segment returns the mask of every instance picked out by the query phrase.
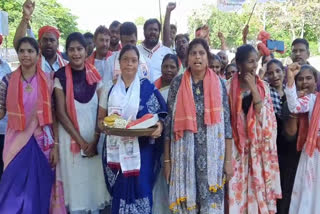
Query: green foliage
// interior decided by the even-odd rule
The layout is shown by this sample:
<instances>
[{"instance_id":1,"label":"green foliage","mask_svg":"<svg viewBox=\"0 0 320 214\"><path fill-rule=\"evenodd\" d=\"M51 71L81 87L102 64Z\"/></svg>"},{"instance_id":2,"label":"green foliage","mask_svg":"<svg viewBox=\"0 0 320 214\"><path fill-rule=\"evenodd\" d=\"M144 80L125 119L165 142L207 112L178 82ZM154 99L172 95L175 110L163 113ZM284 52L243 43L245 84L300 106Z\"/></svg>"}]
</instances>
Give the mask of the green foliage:
<instances>
[{"instance_id":1,"label":"green foliage","mask_svg":"<svg viewBox=\"0 0 320 214\"><path fill-rule=\"evenodd\" d=\"M141 17L137 17L134 22L137 26L143 26L146 20L143 16L139 16Z\"/></svg>"},{"instance_id":2,"label":"green foliage","mask_svg":"<svg viewBox=\"0 0 320 214\"><path fill-rule=\"evenodd\" d=\"M291 44L294 39L303 37L309 41L311 53L314 55L318 54L318 47L320 39L320 17L318 13L320 10L320 4L316 1L308 1L290 0L286 3L272 2L261 4L257 4L255 11L250 21L249 34L247 40L251 43L255 44L257 36L261 30L265 30L271 35L272 39L285 41L286 50L284 56L289 55L291 50ZM242 44L242 31L248 20L255 0L249 0L247 4L246 3L241 11L230 13L222 12L212 5L207 5L193 13L193 15L189 17L189 32L193 37L196 28L204 24L208 24L210 29L210 38L211 46L215 48L220 48L220 42L217 35L219 31L224 34L227 44L230 49L235 48Z\"/></svg>"},{"instance_id":3,"label":"green foliage","mask_svg":"<svg viewBox=\"0 0 320 214\"><path fill-rule=\"evenodd\" d=\"M70 10L64 7L59 3L55 0L37 0L34 12L33 12L31 25L33 32L37 35L39 28L46 25L51 25L56 27L60 30L61 34L61 39L60 43L64 43L63 42L71 32L80 31L77 27L77 17L71 14ZM25 0L1 0L0 6L0 10L6 11L9 15L9 26L8 47L13 47L12 43L13 39L16 29L19 24L21 20L22 14L22 6Z\"/></svg>"}]
</instances>

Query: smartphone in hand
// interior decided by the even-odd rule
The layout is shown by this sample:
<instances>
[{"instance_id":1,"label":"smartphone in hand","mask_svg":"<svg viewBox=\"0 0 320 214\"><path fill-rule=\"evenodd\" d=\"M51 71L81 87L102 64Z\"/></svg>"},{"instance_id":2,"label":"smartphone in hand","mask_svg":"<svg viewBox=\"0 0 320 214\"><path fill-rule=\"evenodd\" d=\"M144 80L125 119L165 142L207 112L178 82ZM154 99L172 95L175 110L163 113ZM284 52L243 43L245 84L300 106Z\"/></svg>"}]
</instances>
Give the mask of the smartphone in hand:
<instances>
[{"instance_id":1,"label":"smartphone in hand","mask_svg":"<svg viewBox=\"0 0 320 214\"><path fill-rule=\"evenodd\" d=\"M267 40L267 47L269 50L273 50L277 51L282 52L285 50L284 41L272 40Z\"/></svg>"}]
</instances>

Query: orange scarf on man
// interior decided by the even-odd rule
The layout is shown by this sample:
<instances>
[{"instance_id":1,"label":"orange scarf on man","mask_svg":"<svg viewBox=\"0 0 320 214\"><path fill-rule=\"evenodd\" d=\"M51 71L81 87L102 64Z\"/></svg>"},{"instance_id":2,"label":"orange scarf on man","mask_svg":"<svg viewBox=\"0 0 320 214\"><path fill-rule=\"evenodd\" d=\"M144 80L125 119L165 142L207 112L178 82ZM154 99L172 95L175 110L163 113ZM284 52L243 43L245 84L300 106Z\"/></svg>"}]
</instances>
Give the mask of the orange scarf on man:
<instances>
[{"instance_id":1,"label":"orange scarf on man","mask_svg":"<svg viewBox=\"0 0 320 214\"><path fill-rule=\"evenodd\" d=\"M96 52L95 50L87 59L87 62L93 65L95 64ZM108 59L113 53L114 52L108 51L106 56L105 59Z\"/></svg>"},{"instance_id":2,"label":"orange scarf on man","mask_svg":"<svg viewBox=\"0 0 320 214\"><path fill-rule=\"evenodd\" d=\"M21 66L14 72L13 72L9 80L6 104L8 116L8 128L21 131L25 129L26 124L26 120L24 111L23 98L23 83L21 80ZM48 125L52 123L51 100L51 95L48 88L47 78L45 74L41 68L40 64L37 64L37 68L36 77L38 84L37 90L38 90L37 115L39 122L40 126Z\"/></svg>"},{"instance_id":3,"label":"orange scarf on man","mask_svg":"<svg viewBox=\"0 0 320 214\"><path fill-rule=\"evenodd\" d=\"M253 139L255 135L254 132L254 128L256 121L256 117L253 104L252 103L247 114L247 133L245 133L245 129L242 127L246 127L243 120L241 119L242 103L241 91L239 81L239 77L238 73L235 73L231 81L230 95L229 98L230 102L231 122L232 129L234 141L239 153L243 152L245 140L247 135L249 139ZM263 81L257 77L256 82L259 94L260 94L261 100L264 100L265 96Z\"/></svg>"},{"instance_id":4,"label":"orange scarf on man","mask_svg":"<svg viewBox=\"0 0 320 214\"><path fill-rule=\"evenodd\" d=\"M77 131L79 131L79 126L77 118L77 114L74 101L74 90L73 83L72 72L70 64L69 64L65 67L66 81L66 103L68 116L69 116L71 120ZM85 63L86 75L86 80L89 85L93 85L93 84L98 82L102 79L100 75L94 66L88 63ZM76 154L80 152L80 147L72 138L71 141L71 153Z\"/></svg>"},{"instance_id":5,"label":"orange scarf on man","mask_svg":"<svg viewBox=\"0 0 320 214\"><path fill-rule=\"evenodd\" d=\"M175 116L174 121L174 125L175 141L177 141L183 137L183 132L187 130L197 134L196 109L193 94L191 80L191 72L188 70L186 70L183 75L178 93L177 94L177 100ZM207 69L203 82L204 94L204 119L205 125L213 125L221 122L221 111L223 110L221 97L220 82L219 78L211 69Z\"/></svg>"}]
</instances>

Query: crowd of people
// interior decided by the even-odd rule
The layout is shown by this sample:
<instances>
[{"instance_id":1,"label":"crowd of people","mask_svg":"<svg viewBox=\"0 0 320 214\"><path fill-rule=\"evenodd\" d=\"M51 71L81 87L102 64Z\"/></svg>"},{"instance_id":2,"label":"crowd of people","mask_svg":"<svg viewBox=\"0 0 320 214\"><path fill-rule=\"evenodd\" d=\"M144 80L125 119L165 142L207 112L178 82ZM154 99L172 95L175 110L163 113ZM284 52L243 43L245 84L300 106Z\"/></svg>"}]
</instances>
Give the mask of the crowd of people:
<instances>
[{"instance_id":1,"label":"crowd of people","mask_svg":"<svg viewBox=\"0 0 320 214\"><path fill-rule=\"evenodd\" d=\"M51 25L39 28L38 39L25 36L30 30L30 22L35 5L32 1L26 0L23 6L23 16L14 36L14 44L20 64L16 71L11 72L5 61L0 61L0 147L3 152L0 173L0 214L21 214L79 214L86 213L97 214L109 207L112 214L221 214L225 213L236 214L313 214L320 213L320 148L319 127L320 115L319 72L307 62L310 55L308 41L302 38L294 40L291 47L293 64L285 65L272 54L265 56L253 46L245 43L249 30L248 24L243 31L243 45L238 47L234 58L229 62L226 44L222 33L218 35L221 41L221 51L216 54L210 52L207 30L207 26L196 29L196 38L190 41L188 34L177 34L177 27L170 23L170 14L176 8L174 3L168 3L163 28L157 19L148 19L143 26L144 40L138 46L137 29L135 23L114 21L108 28L102 25L95 30L94 34L74 32L68 35L64 54L58 51L60 31ZM151 136L135 137L123 137L104 134L104 117L115 113L127 120L136 120L148 114L158 115L159 119ZM263 64L258 72L259 60ZM163 42L158 40L163 32Z\"/></svg>"}]
</instances>

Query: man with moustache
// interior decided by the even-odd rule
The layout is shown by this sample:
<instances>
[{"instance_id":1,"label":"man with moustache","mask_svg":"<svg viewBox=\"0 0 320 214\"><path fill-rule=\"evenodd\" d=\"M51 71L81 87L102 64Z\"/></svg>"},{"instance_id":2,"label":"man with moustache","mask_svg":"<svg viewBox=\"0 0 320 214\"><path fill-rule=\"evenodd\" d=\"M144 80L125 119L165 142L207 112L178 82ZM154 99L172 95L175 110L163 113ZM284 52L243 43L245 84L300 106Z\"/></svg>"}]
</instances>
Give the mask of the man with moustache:
<instances>
[{"instance_id":1,"label":"man with moustache","mask_svg":"<svg viewBox=\"0 0 320 214\"><path fill-rule=\"evenodd\" d=\"M291 46L292 50L291 54L291 58L294 63L296 62L300 65L303 66L301 65L309 64L308 59L310 56L309 44L307 40L302 38L298 38L293 41ZM318 72L317 87L317 91L320 91L320 75Z\"/></svg>"},{"instance_id":2,"label":"man with moustache","mask_svg":"<svg viewBox=\"0 0 320 214\"><path fill-rule=\"evenodd\" d=\"M50 26L45 26L40 28L38 34L38 40L41 53L40 61L43 71L48 72L54 72L58 70L62 67L68 63L62 57L61 53L58 51L60 34L59 30L54 27ZM23 14L22 19L17 29L15 34L13 43L15 48L17 48L18 42L20 39L26 35L30 20L35 7L35 3L30 0L26 0L26 1L23 5Z\"/></svg>"},{"instance_id":3,"label":"man with moustache","mask_svg":"<svg viewBox=\"0 0 320 214\"><path fill-rule=\"evenodd\" d=\"M159 42L159 38L161 30L161 26L160 22L156 19L150 19L145 22L144 27L144 33L145 39L142 44L137 46L138 49L141 55L142 55L147 59L149 59L150 69L150 78L151 82L153 82L158 79L162 75L161 70L161 64L163 59L166 54L171 53L172 55L172 52L170 48L164 46Z\"/></svg>"},{"instance_id":4,"label":"man with moustache","mask_svg":"<svg viewBox=\"0 0 320 214\"><path fill-rule=\"evenodd\" d=\"M190 39L189 38L188 34L178 34L175 38L175 42L176 50L178 58L179 66L179 74L181 74L186 70L187 66L187 52Z\"/></svg>"},{"instance_id":5,"label":"man with moustache","mask_svg":"<svg viewBox=\"0 0 320 214\"><path fill-rule=\"evenodd\" d=\"M110 45L109 50L113 52L118 51L120 51L122 47L122 45L123 44L119 43L120 39L120 27L121 23L120 22L115 20L116 21L113 21L109 27L110 35Z\"/></svg>"},{"instance_id":6,"label":"man with moustache","mask_svg":"<svg viewBox=\"0 0 320 214\"><path fill-rule=\"evenodd\" d=\"M110 39L111 35L109 30L104 26L100 25L95 31L93 38L94 46L95 44L96 49L87 60L90 63L95 66L100 74L102 79L104 80L103 83L108 83L106 82L112 81L112 75L109 71L108 73L106 67L107 69L106 63L107 65L107 60L112 54L112 53L109 49L110 43Z\"/></svg>"},{"instance_id":7,"label":"man with moustache","mask_svg":"<svg viewBox=\"0 0 320 214\"><path fill-rule=\"evenodd\" d=\"M93 40L94 37L92 33L88 32L84 34L83 35L86 41L87 45L86 49L87 51L87 56L90 56L93 52L94 48L95 48Z\"/></svg>"}]
</instances>

